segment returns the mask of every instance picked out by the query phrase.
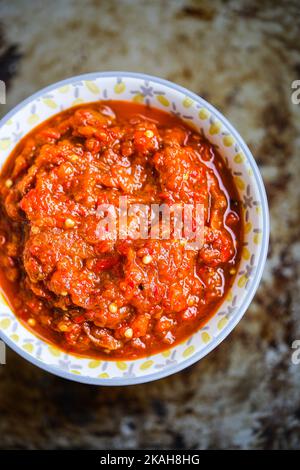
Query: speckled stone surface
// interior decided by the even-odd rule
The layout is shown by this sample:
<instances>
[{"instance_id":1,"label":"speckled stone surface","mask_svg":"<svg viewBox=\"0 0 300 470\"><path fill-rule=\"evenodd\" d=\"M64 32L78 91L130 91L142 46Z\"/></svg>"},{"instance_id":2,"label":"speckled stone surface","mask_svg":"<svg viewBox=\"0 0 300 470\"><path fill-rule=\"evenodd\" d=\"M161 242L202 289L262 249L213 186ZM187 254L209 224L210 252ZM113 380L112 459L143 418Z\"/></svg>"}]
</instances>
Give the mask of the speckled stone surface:
<instances>
[{"instance_id":1,"label":"speckled stone surface","mask_svg":"<svg viewBox=\"0 0 300 470\"><path fill-rule=\"evenodd\" d=\"M0 76L9 86L6 106L0 104L0 116L4 114L16 104L43 86L75 74L99 70L124 70L145 72L163 77L183 85L206 98L226 115L241 133L255 155L266 184L271 210L271 242L267 264L259 290L246 315L227 340L200 362L187 370L158 382L133 387L108 389L72 383L50 375L27 363L10 350L7 355L7 366L0 366L0 448L23 449L84 449L137 448L176 449L246 448L255 449L300 448L300 367L291 363L291 343L300 337L299 233L300 171L300 105L291 104L291 81L300 78L300 5L298 1L177 1L67 1L0 1Z\"/></svg>"}]
</instances>

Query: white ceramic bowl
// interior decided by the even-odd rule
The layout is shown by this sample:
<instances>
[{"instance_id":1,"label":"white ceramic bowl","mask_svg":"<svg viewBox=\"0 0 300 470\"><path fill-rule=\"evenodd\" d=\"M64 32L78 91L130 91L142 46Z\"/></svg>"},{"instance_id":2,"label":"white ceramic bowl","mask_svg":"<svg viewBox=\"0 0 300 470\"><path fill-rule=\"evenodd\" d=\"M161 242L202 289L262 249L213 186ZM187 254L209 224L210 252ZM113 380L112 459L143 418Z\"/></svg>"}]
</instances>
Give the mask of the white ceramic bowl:
<instances>
[{"instance_id":1,"label":"white ceramic bowl","mask_svg":"<svg viewBox=\"0 0 300 470\"><path fill-rule=\"evenodd\" d=\"M123 100L146 103L154 107L175 113L203 133L218 149L233 174L242 201L245 230L242 258L235 281L227 297L219 309L206 325L184 342L164 352L146 358L130 361L100 361L67 354L51 346L35 336L21 324L0 294L0 325L1 337L9 346L26 359L41 368L67 379L96 385L128 385L156 380L182 370L202 358L223 341L241 319L252 299L260 281L267 253L269 234L269 221L267 201L263 182L253 156L239 134L221 113L203 99L191 92L173 83L154 77L142 74L123 72L104 72L87 74L70 78L47 87L31 96L12 110L0 121L0 165L2 165L20 139L34 127L54 114L79 103L101 100Z\"/></svg>"}]
</instances>

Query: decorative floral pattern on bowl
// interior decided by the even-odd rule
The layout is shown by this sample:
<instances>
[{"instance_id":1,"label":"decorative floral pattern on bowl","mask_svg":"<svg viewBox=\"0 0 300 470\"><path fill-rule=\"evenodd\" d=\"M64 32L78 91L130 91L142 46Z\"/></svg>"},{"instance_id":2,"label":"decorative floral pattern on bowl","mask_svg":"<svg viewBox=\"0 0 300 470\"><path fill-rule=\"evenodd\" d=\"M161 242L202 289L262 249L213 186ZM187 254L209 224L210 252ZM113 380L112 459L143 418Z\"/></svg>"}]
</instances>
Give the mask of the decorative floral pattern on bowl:
<instances>
[{"instance_id":1,"label":"decorative floral pattern on bowl","mask_svg":"<svg viewBox=\"0 0 300 470\"><path fill-rule=\"evenodd\" d=\"M132 361L103 361L84 358L62 352L36 337L21 324L0 294L0 326L1 338L13 349L25 358L43 369L68 379L99 385L126 385L156 380L181 370L199 360L219 344L232 330L244 314L254 295L260 280L267 253L269 232L268 206L263 183L254 159L249 150L237 132L221 114L203 99L179 86L161 79L141 74L122 72L105 72L89 74L71 78L45 88L29 98L12 110L0 123L0 165L2 165L19 140L37 125L51 116L65 109L80 103L102 100L130 100L162 109L177 115L207 137L218 149L233 174L243 205L245 233L241 264L232 288L218 311L208 323L186 341L164 352L145 358Z\"/></svg>"}]
</instances>

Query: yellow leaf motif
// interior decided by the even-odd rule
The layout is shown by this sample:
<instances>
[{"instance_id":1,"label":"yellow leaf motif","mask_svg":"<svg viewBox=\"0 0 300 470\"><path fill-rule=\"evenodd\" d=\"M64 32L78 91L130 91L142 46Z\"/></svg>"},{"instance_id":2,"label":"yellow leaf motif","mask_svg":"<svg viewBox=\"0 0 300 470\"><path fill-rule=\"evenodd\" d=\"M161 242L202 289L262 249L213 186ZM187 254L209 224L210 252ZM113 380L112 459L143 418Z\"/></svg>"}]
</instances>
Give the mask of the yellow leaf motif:
<instances>
[{"instance_id":1,"label":"yellow leaf motif","mask_svg":"<svg viewBox=\"0 0 300 470\"><path fill-rule=\"evenodd\" d=\"M9 307L9 305L6 299L3 294L0 293L0 301L5 305Z\"/></svg>"},{"instance_id":2,"label":"yellow leaf motif","mask_svg":"<svg viewBox=\"0 0 300 470\"><path fill-rule=\"evenodd\" d=\"M245 235L246 234L247 234L252 230L252 226L251 222L246 222L244 226Z\"/></svg>"},{"instance_id":3,"label":"yellow leaf motif","mask_svg":"<svg viewBox=\"0 0 300 470\"><path fill-rule=\"evenodd\" d=\"M19 336L17 334L13 334L9 337L15 342L18 342L19 340Z\"/></svg>"},{"instance_id":4,"label":"yellow leaf motif","mask_svg":"<svg viewBox=\"0 0 300 470\"><path fill-rule=\"evenodd\" d=\"M190 346L186 349L185 350L183 353L183 357L186 358L192 355L195 350L195 347L191 345L192 346Z\"/></svg>"},{"instance_id":5,"label":"yellow leaf motif","mask_svg":"<svg viewBox=\"0 0 300 470\"><path fill-rule=\"evenodd\" d=\"M250 256L250 252L247 247L244 247L243 250L242 254L242 258L247 261L248 259L249 261L251 254Z\"/></svg>"},{"instance_id":6,"label":"yellow leaf motif","mask_svg":"<svg viewBox=\"0 0 300 470\"><path fill-rule=\"evenodd\" d=\"M66 86L60 87L58 91L61 93L67 93L69 91L70 87L69 85L64 85Z\"/></svg>"},{"instance_id":7,"label":"yellow leaf motif","mask_svg":"<svg viewBox=\"0 0 300 470\"><path fill-rule=\"evenodd\" d=\"M127 368L127 364L124 362L120 361L119 360L116 364L118 368L122 371L125 371Z\"/></svg>"},{"instance_id":8,"label":"yellow leaf motif","mask_svg":"<svg viewBox=\"0 0 300 470\"><path fill-rule=\"evenodd\" d=\"M228 147L232 146L234 142L234 138L232 136L228 135L226 136L224 136L223 141L224 145Z\"/></svg>"},{"instance_id":9,"label":"yellow leaf motif","mask_svg":"<svg viewBox=\"0 0 300 470\"><path fill-rule=\"evenodd\" d=\"M11 139L7 138L3 138L5 139L0 140L0 150L7 150L9 147L11 143Z\"/></svg>"},{"instance_id":10,"label":"yellow leaf motif","mask_svg":"<svg viewBox=\"0 0 300 470\"><path fill-rule=\"evenodd\" d=\"M162 352L163 357L168 358L170 356L171 352L170 350L167 350Z\"/></svg>"},{"instance_id":11,"label":"yellow leaf motif","mask_svg":"<svg viewBox=\"0 0 300 470\"><path fill-rule=\"evenodd\" d=\"M243 154L241 153L239 153L235 155L234 159L235 163L241 164L242 163L245 161L245 158Z\"/></svg>"},{"instance_id":12,"label":"yellow leaf motif","mask_svg":"<svg viewBox=\"0 0 300 470\"><path fill-rule=\"evenodd\" d=\"M98 360L93 360L88 363L88 367L92 369L96 368L100 366L102 362Z\"/></svg>"},{"instance_id":13,"label":"yellow leaf motif","mask_svg":"<svg viewBox=\"0 0 300 470\"><path fill-rule=\"evenodd\" d=\"M193 102L194 101L190 98L188 97L185 97L184 101L183 99L183 106L186 108L188 108L192 106Z\"/></svg>"},{"instance_id":14,"label":"yellow leaf motif","mask_svg":"<svg viewBox=\"0 0 300 470\"><path fill-rule=\"evenodd\" d=\"M126 88L125 83L121 82L117 83L114 87L114 90L116 94L120 94L124 92Z\"/></svg>"},{"instance_id":15,"label":"yellow leaf motif","mask_svg":"<svg viewBox=\"0 0 300 470\"><path fill-rule=\"evenodd\" d=\"M227 317L223 317L218 323L217 328L218 326L218 330L222 330L224 328L228 321Z\"/></svg>"},{"instance_id":16,"label":"yellow leaf motif","mask_svg":"<svg viewBox=\"0 0 300 470\"><path fill-rule=\"evenodd\" d=\"M138 103L143 103L144 99L144 96L143 95L138 93L139 94L134 95L132 99L133 102Z\"/></svg>"},{"instance_id":17,"label":"yellow leaf motif","mask_svg":"<svg viewBox=\"0 0 300 470\"><path fill-rule=\"evenodd\" d=\"M1 320L0 323L0 329L7 329L11 324L11 320L8 318Z\"/></svg>"},{"instance_id":18,"label":"yellow leaf motif","mask_svg":"<svg viewBox=\"0 0 300 470\"><path fill-rule=\"evenodd\" d=\"M152 366L154 362L151 360L149 360L145 362L140 366L141 371L142 370L146 370L150 368Z\"/></svg>"},{"instance_id":19,"label":"yellow leaf motif","mask_svg":"<svg viewBox=\"0 0 300 470\"><path fill-rule=\"evenodd\" d=\"M39 117L37 114L33 114L28 117L28 122L30 125L34 125L37 121L38 123Z\"/></svg>"},{"instance_id":20,"label":"yellow leaf motif","mask_svg":"<svg viewBox=\"0 0 300 470\"><path fill-rule=\"evenodd\" d=\"M49 107L53 109L57 108L57 106L56 102L52 99L48 98L44 98L43 101L44 104Z\"/></svg>"},{"instance_id":21,"label":"yellow leaf motif","mask_svg":"<svg viewBox=\"0 0 300 470\"><path fill-rule=\"evenodd\" d=\"M247 277L244 275L242 275L239 279L238 281L238 285L241 289L242 288L246 285L247 281Z\"/></svg>"},{"instance_id":22,"label":"yellow leaf motif","mask_svg":"<svg viewBox=\"0 0 300 470\"><path fill-rule=\"evenodd\" d=\"M100 93L100 89L99 88L94 82L90 81L85 81L85 84L89 91L90 91L95 94L99 94Z\"/></svg>"},{"instance_id":23,"label":"yellow leaf motif","mask_svg":"<svg viewBox=\"0 0 300 470\"><path fill-rule=\"evenodd\" d=\"M102 378L107 379L109 378L109 374L104 372L104 373L99 374L98 377L98 378Z\"/></svg>"},{"instance_id":24,"label":"yellow leaf motif","mask_svg":"<svg viewBox=\"0 0 300 470\"><path fill-rule=\"evenodd\" d=\"M56 348L52 346L49 346L48 349L52 356L53 355L55 357L59 357L61 354L61 352Z\"/></svg>"},{"instance_id":25,"label":"yellow leaf motif","mask_svg":"<svg viewBox=\"0 0 300 470\"><path fill-rule=\"evenodd\" d=\"M261 233L255 233L253 239L254 243L258 245L261 243L262 235Z\"/></svg>"},{"instance_id":26,"label":"yellow leaf motif","mask_svg":"<svg viewBox=\"0 0 300 470\"><path fill-rule=\"evenodd\" d=\"M243 190L245 189L245 184L241 177L236 176L235 179L236 184L238 188L238 189Z\"/></svg>"},{"instance_id":27,"label":"yellow leaf motif","mask_svg":"<svg viewBox=\"0 0 300 470\"><path fill-rule=\"evenodd\" d=\"M205 120L209 118L210 114L206 109L202 108L199 111L198 115L201 120Z\"/></svg>"},{"instance_id":28,"label":"yellow leaf motif","mask_svg":"<svg viewBox=\"0 0 300 470\"><path fill-rule=\"evenodd\" d=\"M210 135L214 135L219 133L221 129L221 125L220 122L216 122L212 124L211 125L209 131Z\"/></svg>"},{"instance_id":29,"label":"yellow leaf motif","mask_svg":"<svg viewBox=\"0 0 300 470\"><path fill-rule=\"evenodd\" d=\"M34 349L34 346L30 343L25 343L23 346L23 350L24 348L27 352L32 353Z\"/></svg>"},{"instance_id":30,"label":"yellow leaf motif","mask_svg":"<svg viewBox=\"0 0 300 470\"><path fill-rule=\"evenodd\" d=\"M170 105L168 104L170 104L168 100L165 96L161 95L157 95L157 99L160 103L161 104L166 107Z\"/></svg>"},{"instance_id":31,"label":"yellow leaf motif","mask_svg":"<svg viewBox=\"0 0 300 470\"><path fill-rule=\"evenodd\" d=\"M203 332L201 336L202 337L202 341L205 343L207 343L211 341L211 337L209 333L207 332Z\"/></svg>"},{"instance_id":32,"label":"yellow leaf motif","mask_svg":"<svg viewBox=\"0 0 300 470\"><path fill-rule=\"evenodd\" d=\"M226 299L228 302L231 302L233 298L233 294L232 291L229 291L229 292Z\"/></svg>"},{"instance_id":33,"label":"yellow leaf motif","mask_svg":"<svg viewBox=\"0 0 300 470\"><path fill-rule=\"evenodd\" d=\"M75 369L71 370L70 371L70 372L76 375L81 375L81 372L77 370L73 370Z\"/></svg>"},{"instance_id":34,"label":"yellow leaf motif","mask_svg":"<svg viewBox=\"0 0 300 470\"><path fill-rule=\"evenodd\" d=\"M84 103L84 100L82 98L78 98L76 99L72 102L72 106L76 106L76 105Z\"/></svg>"}]
</instances>

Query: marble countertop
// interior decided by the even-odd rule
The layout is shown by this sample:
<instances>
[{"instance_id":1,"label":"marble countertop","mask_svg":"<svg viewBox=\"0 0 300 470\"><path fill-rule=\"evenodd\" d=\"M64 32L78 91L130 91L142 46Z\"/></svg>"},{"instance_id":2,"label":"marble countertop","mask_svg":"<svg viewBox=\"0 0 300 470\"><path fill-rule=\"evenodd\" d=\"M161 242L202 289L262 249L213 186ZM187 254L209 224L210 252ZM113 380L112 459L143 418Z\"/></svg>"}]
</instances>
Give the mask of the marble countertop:
<instances>
[{"instance_id":1,"label":"marble countertop","mask_svg":"<svg viewBox=\"0 0 300 470\"><path fill-rule=\"evenodd\" d=\"M203 1L170 0L164 1L59 1L17 0L5 3L0 0L0 76L8 85L7 105L0 105L0 116L4 114L17 103L42 87L72 75L99 70L125 70L145 72L163 77L185 86L209 100L227 116L243 136L255 155L265 181L271 210L271 240L267 264L259 290L246 315L228 339L197 364L182 372L157 382L125 388L99 388L69 382L46 373L31 365L9 350L7 356L7 365L0 367L0 448L23 449L58 449L153 448L158 449L267 448L300 448L300 367L291 363L291 343L300 337L299 258L300 106L291 103L291 82L300 78L300 6L298 1L272 2L255 0Z\"/></svg>"}]
</instances>

